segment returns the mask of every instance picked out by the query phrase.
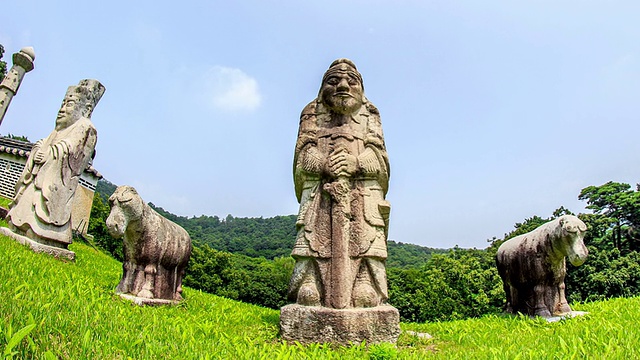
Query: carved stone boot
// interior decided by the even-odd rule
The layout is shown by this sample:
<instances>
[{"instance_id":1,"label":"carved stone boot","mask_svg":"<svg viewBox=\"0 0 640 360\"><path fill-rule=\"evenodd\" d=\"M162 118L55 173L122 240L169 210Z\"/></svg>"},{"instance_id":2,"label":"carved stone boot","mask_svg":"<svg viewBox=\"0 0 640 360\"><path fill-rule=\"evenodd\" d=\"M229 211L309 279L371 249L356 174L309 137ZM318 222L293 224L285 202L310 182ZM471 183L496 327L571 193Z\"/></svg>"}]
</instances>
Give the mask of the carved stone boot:
<instances>
[{"instance_id":1,"label":"carved stone boot","mask_svg":"<svg viewBox=\"0 0 640 360\"><path fill-rule=\"evenodd\" d=\"M316 284L313 279L306 279L300 287L297 298L297 304L308 306L320 306L320 295Z\"/></svg>"},{"instance_id":2,"label":"carved stone boot","mask_svg":"<svg viewBox=\"0 0 640 360\"><path fill-rule=\"evenodd\" d=\"M380 302L380 298L371 283L368 272L364 271L359 273L356 280L352 295L354 306L355 308L364 307L374 307L378 306Z\"/></svg>"}]
</instances>

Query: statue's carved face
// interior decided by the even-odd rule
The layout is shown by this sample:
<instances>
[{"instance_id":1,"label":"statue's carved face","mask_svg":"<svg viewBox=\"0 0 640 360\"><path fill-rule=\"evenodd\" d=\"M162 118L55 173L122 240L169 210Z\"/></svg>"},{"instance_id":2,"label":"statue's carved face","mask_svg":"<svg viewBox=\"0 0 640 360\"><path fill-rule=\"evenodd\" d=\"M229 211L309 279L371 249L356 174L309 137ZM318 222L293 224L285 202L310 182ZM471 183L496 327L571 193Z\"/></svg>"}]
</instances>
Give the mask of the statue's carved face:
<instances>
[{"instance_id":1,"label":"statue's carved face","mask_svg":"<svg viewBox=\"0 0 640 360\"><path fill-rule=\"evenodd\" d=\"M320 94L321 100L332 110L340 114L352 114L358 110L363 104L363 87L358 77L351 71L335 71L328 75L323 82Z\"/></svg>"},{"instance_id":2,"label":"statue's carved face","mask_svg":"<svg viewBox=\"0 0 640 360\"><path fill-rule=\"evenodd\" d=\"M76 122L81 116L81 108L78 96L74 95L67 95L64 99L61 106L56 119L56 130L64 129Z\"/></svg>"}]
</instances>

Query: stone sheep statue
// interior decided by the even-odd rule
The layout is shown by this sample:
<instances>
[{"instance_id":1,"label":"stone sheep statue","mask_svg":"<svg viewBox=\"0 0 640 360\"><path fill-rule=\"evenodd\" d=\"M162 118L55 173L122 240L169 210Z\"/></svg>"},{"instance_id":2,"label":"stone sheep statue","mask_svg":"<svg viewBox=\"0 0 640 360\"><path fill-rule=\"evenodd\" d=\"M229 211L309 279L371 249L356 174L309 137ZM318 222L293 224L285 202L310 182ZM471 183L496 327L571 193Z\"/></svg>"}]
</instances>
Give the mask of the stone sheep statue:
<instances>
[{"instance_id":1,"label":"stone sheep statue","mask_svg":"<svg viewBox=\"0 0 640 360\"><path fill-rule=\"evenodd\" d=\"M565 256L575 266L583 265L588 255L588 251L583 241L587 228L585 224L574 215L565 215L542 225L528 233L510 239L500 246L496 255L497 268L503 282L507 300L505 311L509 313L523 313L531 316L552 317L572 312L568 304L565 295L565 282L566 267Z\"/></svg>"},{"instance_id":2,"label":"stone sheep statue","mask_svg":"<svg viewBox=\"0 0 640 360\"><path fill-rule=\"evenodd\" d=\"M189 235L183 228L161 216L142 200L135 189L130 186L119 186L109 199L111 210L106 222L108 230L114 238L123 237L124 249L123 276L115 291L120 294L128 294L141 298L177 301L181 300L182 282L192 249L192 243Z\"/></svg>"}]
</instances>

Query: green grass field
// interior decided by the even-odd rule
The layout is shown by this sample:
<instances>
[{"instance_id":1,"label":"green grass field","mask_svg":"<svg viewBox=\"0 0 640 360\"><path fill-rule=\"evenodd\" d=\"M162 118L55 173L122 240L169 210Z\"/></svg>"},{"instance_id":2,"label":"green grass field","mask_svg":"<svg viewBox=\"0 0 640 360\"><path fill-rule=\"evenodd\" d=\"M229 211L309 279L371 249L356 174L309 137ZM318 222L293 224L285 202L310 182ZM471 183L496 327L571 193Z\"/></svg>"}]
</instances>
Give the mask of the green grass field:
<instances>
[{"instance_id":1,"label":"green grass field","mask_svg":"<svg viewBox=\"0 0 640 360\"><path fill-rule=\"evenodd\" d=\"M186 288L184 292L185 301L176 307L139 307L120 298L113 293L121 274L121 264L93 248L80 244L73 244L70 248L78 254L76 263L64 262L42 254L36 254L4 236L0 236L0 353L4 358L69 359L370 359L420 359L424 358L461 359L569 359L573 358L624 359L640 358L640 332L637 321L640 310L640 298L620 299L588 304L575 304L573 309L591 312L588 316L551 323L522 317L518 318L493 316L461 321L420 324L402 324L402 329L431 333L435 338L425 340L403 333L397 347L389 344L366 346L362 344L348 348L325 345L302 346L285 344L278 337L278 311L245 304Z\"/></svg>"}]
</instances>

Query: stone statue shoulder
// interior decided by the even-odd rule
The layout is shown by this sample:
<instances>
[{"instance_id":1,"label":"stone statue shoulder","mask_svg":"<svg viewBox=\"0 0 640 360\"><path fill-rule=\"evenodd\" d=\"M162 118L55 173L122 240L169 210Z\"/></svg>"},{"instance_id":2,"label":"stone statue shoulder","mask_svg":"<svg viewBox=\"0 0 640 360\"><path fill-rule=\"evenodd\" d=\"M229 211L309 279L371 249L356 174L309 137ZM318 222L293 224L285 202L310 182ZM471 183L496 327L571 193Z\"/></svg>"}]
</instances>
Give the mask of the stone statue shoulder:
<instances>
[{"instance_id":1,"label":"stone statue shoulder","mask_svg":"<svg viewBox=\"0 0 640 360\"><path fill-rule=\"evenodd\" d=\"M369 113L379 116L380 115L379 111L376 106L372 103L370 101L366 100L365 105L366 108Z\"/></svg>"}]
</instances>

